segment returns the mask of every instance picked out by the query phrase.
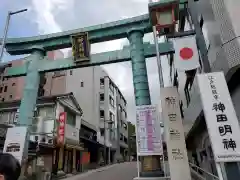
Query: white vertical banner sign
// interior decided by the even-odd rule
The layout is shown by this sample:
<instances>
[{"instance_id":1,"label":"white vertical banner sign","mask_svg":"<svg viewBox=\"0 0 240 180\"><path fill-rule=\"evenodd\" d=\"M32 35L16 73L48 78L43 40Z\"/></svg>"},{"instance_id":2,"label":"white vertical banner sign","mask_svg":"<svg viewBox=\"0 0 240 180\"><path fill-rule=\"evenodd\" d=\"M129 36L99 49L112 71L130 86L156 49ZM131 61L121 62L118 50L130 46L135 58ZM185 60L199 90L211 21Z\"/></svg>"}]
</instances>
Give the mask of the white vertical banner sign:
<instances>
[{"instance_id":1,"label":"white vertical banner sign","mask_svg":"<svg viewBox=\"0 0 240 180\"><path fill-rule=\"evenodd\" d=\"M240 161L240 130L238 121L230 95L228 89L224 74L221 72L213 72L215 73L199 74L198 77L198 82L200 90L201 97L205 118L210 138L215 159L216 162L227 162Z\"/></svg>"},{"instance_id":2,"label":"white vertical banner sign","mask_svg":"<svg viewBox=\"0 0 240 180\"><path fill-rule=\"evenodd\" d=\"M17 160L18 158L20 165L22 162L22 160L24 156L24 152L25 148L28 148L28 146L26 146L27 130L27 127L14 127L12 128L8 128L6 136L6 138L3 150L4 153L8 153L13 155Z\"/></svg>"},{"instance_id":3,"label":"white vertical banner sign","mask_svg":"<svg viewBox=\"0 0 240 180\"><path fill-rule=\"evenodd\" d=\"M181 113L180 115L179 95L176 87L164 87L166 88L161 88L161 97L162 111L164 123L164 130L166 135L166 139L168 154L169 167L170 171L171 180L191 180L191 177L187 153L185 141L184 130L182 122Z\"/></svg>"},{"instance_id":4,"label":"white vertical banner sign","mask_svg":"<svg viewBox=\"0 0 240 180\"><path fill-rule=\"evenodd\" d=\"M143 106L137 106L136 115L136 130L137 154L138 156L157 155L162 155L163 153L162 145L161 130L159 117L158 112L156 106L152 105L145 105Z\"/></svg>"}]
</instances>

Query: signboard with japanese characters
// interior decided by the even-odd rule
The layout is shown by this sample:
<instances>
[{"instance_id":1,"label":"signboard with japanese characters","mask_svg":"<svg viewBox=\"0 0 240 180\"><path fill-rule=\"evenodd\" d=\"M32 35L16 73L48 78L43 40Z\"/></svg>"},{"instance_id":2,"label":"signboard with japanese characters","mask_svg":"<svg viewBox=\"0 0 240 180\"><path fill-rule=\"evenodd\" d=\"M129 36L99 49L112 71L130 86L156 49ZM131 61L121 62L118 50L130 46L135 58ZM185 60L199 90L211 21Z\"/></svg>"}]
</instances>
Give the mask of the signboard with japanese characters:
<instances>
[{"instance_id":1,"label":"signboard with japanese characters","mask_svg":"<svg viewBox=\"0 0 240 180\"><path fill-rule=\"evenodd\" d=\"M161 98L162 111L164 123L164 129L166 137L166 140L168 152L168 157L169 165L171 180L191 180L190 170L188 162L188 158L187 153L185 141L184 130L181 116L180 111L180 106L179 95L176 87L167 87L165 88L161 88L160 94Z\"/></svg>"},{"instance_id":2,"label":"signboard with japanese characters","mask_svg":"<svg viewBox=\"0 0 240 180\"><path fill-rule=\"evenodd\" d=\"M19 162L21 164L24 158L24 150L27 146L26 145L27 131L27 127L21 126L22 127L18 127L8 128L6 136L6 139L4 145L3 152L6 153L12 154Z\"/></svg>"},{"instance_id":3,"label":"signboard with japanese characters","mask_svg":"<svg viewBox=\"0 0 240 180\"><path fill-rule=\"evenodd\" d=\"M66 112L61 112L59 115L58 131L56 132L58 132L57 139L57 144L61 146L65 145L64 144L65 138L65 134L66 118Z\"/></svg>"},{"instance_id":4,"label":"signboard with japanese characters","mask_svg":"<svg viewBox=\"0 0 240 180\"><path fill-rule=\"evenodd\" d=\"M82 33L80 33L78 34L72 35L72 49L73 57L75 62L89 61L90 57L90 45L88 37L88 33L86 32Z\"/></svg>"},{"instance_id":5,"label":"signboard with japanese characters","mask_svg":"<svg viewBox=\"0 0 240 180\"><path fill-rule=\"evenodd\" d=\"M214 155L216 162L225 162L240 161L240 130L238 121L233 105L228 89L226 81L223 72L213 72L215 73L199 74L198 77L198 81L205 118L208 129L208 131L212 145Z\"/></svg>"},{"instance_id":6,"label":"signboard with japanese characters","mask_svg":"<svg viewBox=\"0 0 240 180\"><path fill-rule=\"evenodd\" d=\"M159 117L158 115L156 106L152 105L145 105L143 106L137 106L136 117L136 132L138 156L153 155L162 155L162 147L161 130Z\"/></svg>"}]
</instances>

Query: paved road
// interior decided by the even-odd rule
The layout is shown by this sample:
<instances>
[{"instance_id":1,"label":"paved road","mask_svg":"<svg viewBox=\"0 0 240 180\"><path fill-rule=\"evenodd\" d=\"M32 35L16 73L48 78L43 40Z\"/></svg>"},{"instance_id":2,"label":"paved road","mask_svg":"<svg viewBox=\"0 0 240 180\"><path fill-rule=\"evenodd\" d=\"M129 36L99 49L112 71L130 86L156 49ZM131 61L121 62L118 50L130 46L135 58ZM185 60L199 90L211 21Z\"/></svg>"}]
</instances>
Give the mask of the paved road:
<instances>
[{"instance_id":1,"label":"paved road","mask_svg":"<svg viewBox=\"0 0 240 180\"><path fill-rule=\"evenodd\" d=\"M90 172L83 174L74 176L64 179L65 180L133 180L137 175L137 169L136 162L125 162L127 163L123 163L114 165L104 168L100 169L96 171Z\"/></svg>"}]
</instances>

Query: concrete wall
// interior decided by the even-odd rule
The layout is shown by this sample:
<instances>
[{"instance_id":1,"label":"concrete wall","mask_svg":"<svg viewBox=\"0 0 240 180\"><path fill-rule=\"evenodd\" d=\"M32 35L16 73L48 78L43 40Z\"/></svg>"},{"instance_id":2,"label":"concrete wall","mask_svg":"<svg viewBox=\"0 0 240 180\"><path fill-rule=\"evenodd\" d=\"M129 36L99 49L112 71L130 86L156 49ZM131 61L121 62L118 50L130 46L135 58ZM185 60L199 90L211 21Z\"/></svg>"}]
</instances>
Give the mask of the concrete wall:
<instances>
[{"instance_id":1,"label":"concrete wall","mask_svg":"<svg viewBox=\"0 0 240 180\"><path fill-rule=\"evenodd\" d=\"M73 92L74 95L78 102L82 108L83 112L83 116L82 118L89 123L93 125L97 128L98 126L98 122L96 119L96 113L92 112L94 111L96 112L95 102L96 102L97 91L95 87L96 86L95 84L99 82L93 77L95 71L94 69L96 68L84 68L80 69L76 69L69 71L67 71L66 80L66 92Z\"/></svg>"}]
</instances>

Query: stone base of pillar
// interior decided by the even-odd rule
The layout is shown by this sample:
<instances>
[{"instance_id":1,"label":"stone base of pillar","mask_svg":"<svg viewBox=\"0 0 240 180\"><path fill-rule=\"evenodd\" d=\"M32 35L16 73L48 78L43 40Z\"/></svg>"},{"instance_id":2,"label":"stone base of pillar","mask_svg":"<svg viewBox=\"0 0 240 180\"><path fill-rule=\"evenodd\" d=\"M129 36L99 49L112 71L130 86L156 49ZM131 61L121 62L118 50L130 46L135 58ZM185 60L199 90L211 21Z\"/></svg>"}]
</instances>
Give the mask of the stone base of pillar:
<instances>
[{"instance_id":1,"label":"stone base of pillar","mask_svg":"<svg viewBox=\"0 0 240 180\"><path fill-rule=\"evenodd\" d=\"M160 161L160 157L156 156L145 156L147 157L143 157L142 166L142 171L140 173L140 177L162 177L164 176L164 172L162 171Z\"/></svg>"},{"instance_id":2,"label":"stone base of pillar","mask_svg":"<svg viewBox=\"0 0 240 180\"><path fill-rule=\"evenodd\" d=\"M141 172L140 173L140 177L164 177L164 172L161 170L155 170L155 171Z\"/></svg>"}]
</instances>

